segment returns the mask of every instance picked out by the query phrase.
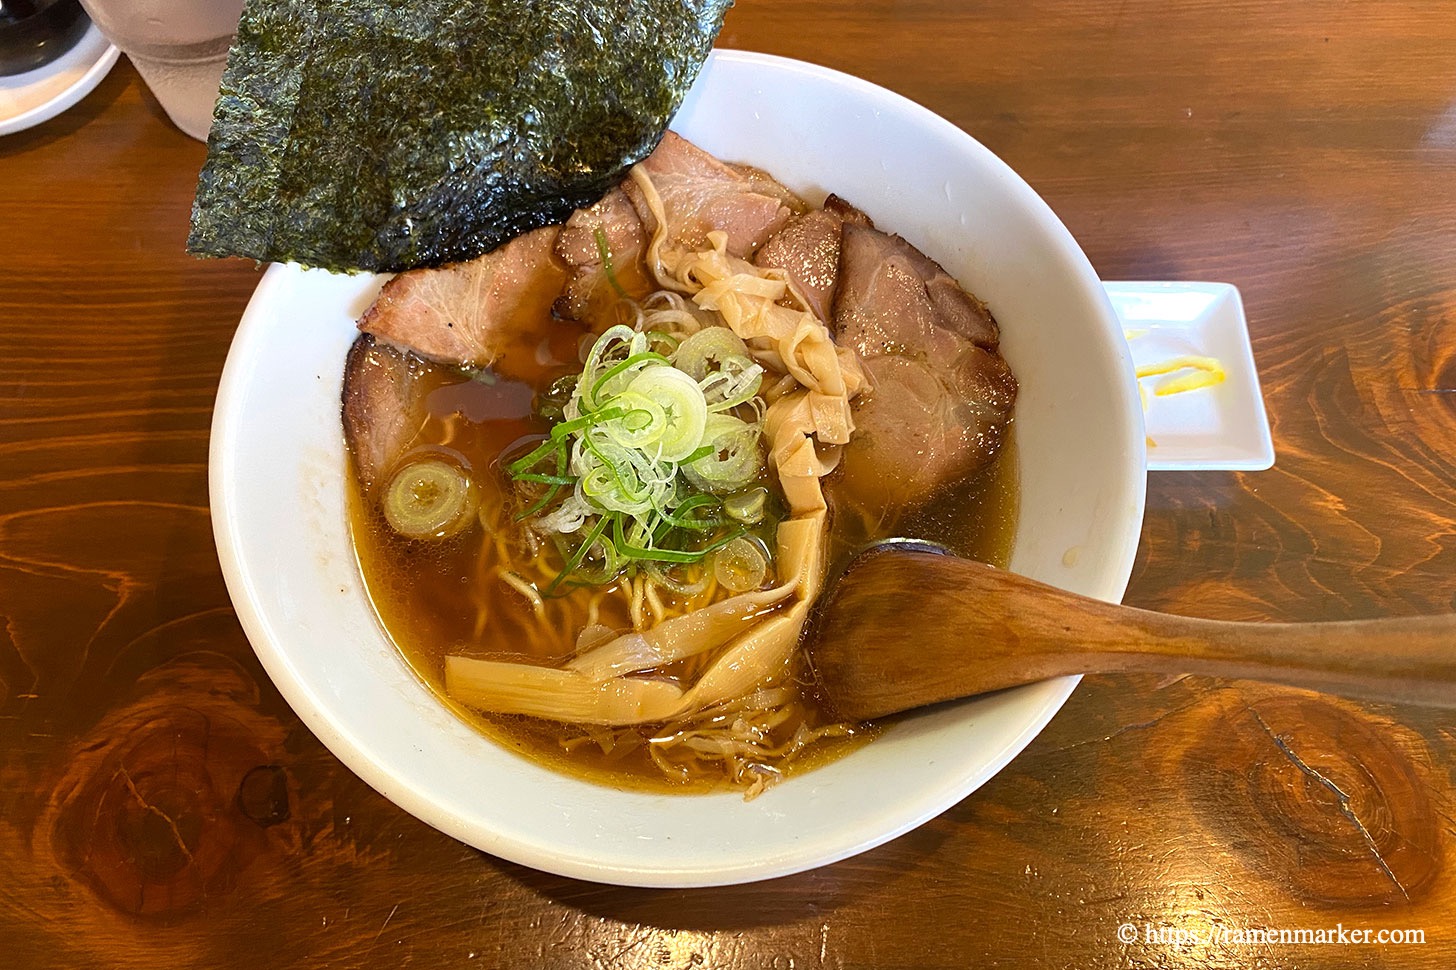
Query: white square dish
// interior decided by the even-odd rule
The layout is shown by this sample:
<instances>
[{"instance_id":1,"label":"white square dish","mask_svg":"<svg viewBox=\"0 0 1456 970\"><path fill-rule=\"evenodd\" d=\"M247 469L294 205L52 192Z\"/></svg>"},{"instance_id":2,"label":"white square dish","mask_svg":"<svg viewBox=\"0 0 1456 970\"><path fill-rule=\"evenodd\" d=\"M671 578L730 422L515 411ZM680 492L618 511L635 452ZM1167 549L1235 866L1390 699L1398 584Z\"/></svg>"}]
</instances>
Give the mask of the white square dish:
<instances>
[{"instance_id":1,"label":"white square dish","mask_svg":"<svg viewBox=\"0 0 1456 970\"><path fill-rule=\"evenodd\" d=\"M1264 470L1275 464L1273 443L1250 343L1242 302L1237 288L1224 282L1104 282L1104 287L1124 327L1133 359L1138 371L1187 356L1215 358L1224 373L1224 381L1213 386L1162 396L1155 393L1159 378L1144 378L1148 471L1191 470Z\"/></svg>"}]
</instances>

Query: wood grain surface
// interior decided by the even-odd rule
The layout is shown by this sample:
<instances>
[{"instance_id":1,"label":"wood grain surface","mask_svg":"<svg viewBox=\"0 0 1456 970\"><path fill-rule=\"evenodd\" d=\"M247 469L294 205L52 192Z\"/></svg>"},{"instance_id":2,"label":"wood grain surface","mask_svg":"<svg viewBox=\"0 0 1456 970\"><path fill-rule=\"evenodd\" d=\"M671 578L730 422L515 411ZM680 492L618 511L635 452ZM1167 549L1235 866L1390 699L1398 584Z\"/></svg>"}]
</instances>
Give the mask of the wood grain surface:
<instances>
[{"instance_id":1,"label":"wood grain surface","mask_svg":"<svg viewBox=\"0 0 1456 970\"><path fill-rule=\"evenodd\" d=\"M661 892L583 884L503 863L434 832L362 784L303 727L264 676L230 609L209 529L206 468L210 408L232 331L260 274L249 262L192 260L182 250L202 147L172 128L124 60L89 98L57 119L0 141L0 684L0 966L19 968L403 967L656 967L1449 968L1456 960L1456 717L1447 711L1362 704L1240 682L1137 676L1088 678L1042 736L987 785L936 820L878 849L819 871L736 889ZM1447 0L1113 0L739 0L718 43L793 56L849 71L920 101L979 138L1044 194L1106 279L1209 279L1241 287L1279 454L1270 472L1154 473L1129 604L1222 619L1339 619L1456 611L1456 8ZM1317 930L1420 930L1423 944L1261 942L1249 930Z\"/></svg>"}]
</instances>

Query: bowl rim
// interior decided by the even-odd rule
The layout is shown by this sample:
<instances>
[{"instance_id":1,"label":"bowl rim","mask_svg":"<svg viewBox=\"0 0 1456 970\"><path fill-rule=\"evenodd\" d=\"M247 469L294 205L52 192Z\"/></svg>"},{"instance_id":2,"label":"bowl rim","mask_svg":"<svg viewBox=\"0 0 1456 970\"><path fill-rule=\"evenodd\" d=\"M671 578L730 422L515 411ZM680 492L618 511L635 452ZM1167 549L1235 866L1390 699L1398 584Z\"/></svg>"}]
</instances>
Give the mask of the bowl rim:
<instances>
[{"instance_id":1,"label":"bowl rim","mask_svg":"<svg viewBox=\"0 0 1456 970\"><path fill-rule=\"evenodd\" d=\"M254 312L296 274L308 272L291 265L270 265L243 315L220 384L214 414L209 462L213 525L220 564L239 622L273 683L300 719L339 760L377 791L409 813L457 839L511 861L566 876L613 884L658 887L691 887L733 884L782 876L835 862L896 838L948 809L1000 771L1041 731L1069 697L1081 678L1065 677L1018 689L1015 693L1037 705L1027 712L1022 728L972 774L962 774L916 800L916 811L898 815L894 824L875 827L873 833L852 832L828 850L814 842L797 850L728 864L722 861L633 868L599 862L589 853L564 853L561 848L486 832L415 788L358 740L345 719L324 702L289 659L289 653L255 595L248 566L240 557L240 524L231 513L238 474L232 447L242 389L250 373L232 362L250 354L250 344L261 339ZM967 133L919 104L863 79L798 60L746 51L714 50L709 61L749 67L759 66L813 76L910 116L914 122L955 138L1009 175L1021 203L1030 207L1074 259L1075 282L1091 305L1099 307L1107 326L1116 326L1116 316L1085 254L1047 204L1014 172ZM1106 587L1092 592L1105 599L1119 600L1132 571L1146 494L1141 435L1130 445L1138 460L1138 481L1132 483L1136 509L1120 548L1109 554ZM1130 355L1122 354L1129 396L1135 386Z\"/></svg>"}]
</instances>

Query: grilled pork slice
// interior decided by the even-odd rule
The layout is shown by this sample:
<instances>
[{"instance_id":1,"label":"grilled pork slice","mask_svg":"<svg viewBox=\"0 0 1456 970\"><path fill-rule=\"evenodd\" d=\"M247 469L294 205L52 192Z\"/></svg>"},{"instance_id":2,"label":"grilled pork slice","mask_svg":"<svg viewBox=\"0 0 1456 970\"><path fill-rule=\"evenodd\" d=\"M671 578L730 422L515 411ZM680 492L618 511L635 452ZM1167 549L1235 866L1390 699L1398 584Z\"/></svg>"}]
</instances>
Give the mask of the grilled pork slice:
<instances>
[{"instance_id":1,"label":"grilled pork slice","mask_svg":"<svg viewBox=\"0 0 1456 970\"><path fill-rule=\"evenodd\" d=\"M833 308L840 270L842 226L846 224L873 229L873 223L862 211L838 196L830 194L821 209L805 212L795 216L760 248L754 258L754 263L761 267L782 269L797 287L816 316L833 327Z\"/></svg>"},{"instance_id":2,"label":"grilled pork slice","mask_svg":"<svg viewBox=\"0 0 1456 970\"><path fill-rule=\"evenodd\" d=\"M663 246L670 252L704 248L710 231L721 230L728 234L727 251L742 258L750 255L805 205L788 189L757 168L725 164L670 131L644 163L666 219ZM596 204L574 212L558 235L554 254L568 267L569 279L554 311L561 317L586 323L596 333L623 321L621 298L640 300L659 287L646 263L647 248L658 223L646 193L630 177Z\"/></svg>"},{"instance_id":3,"label":"grilled pork slice","mask_svg":"<svg viewBox=\"0 0 1456 970\"><path fill-rule=\"evenodd\" d=\"M839 291L834 310L837 337L865 356L900 352L923 353L944 359L957 344L956 337L988 349L995 349L999 342L999 328L984 304L964 290L945 270L902 238L871 228L846 222L843 233Z\"/></svg>"},{"instance_id":4,"label":"grilled pork slice","mask_svg":"<svg viewBox=\"0 0 1456 970\"><path fill-rule=\"evenodd\" d=\"M659 223L652 209L660 201L665 221L663 246L669 253L705 249L709 231L725 231L729 253L748 258L806 204L790 191L758 168L727 165L670 131L643 164L657 198L653 199L630 177L594 205L577 211L568 219L557 240L555 253L567 266L571 277L554 309L562 317L583 322L597 332L622 321L620 298L641 299L659 287L646 263L647 248Z\"/></svg>"},{"instance_id":5,"label":"grilled pork slice","mask_svg":"<svg viewBox=\"0 0 1456 970\"><path fill-rule=\"evenodd\" d=\"M359 327L377 338L443 363L472 369L494 365L504 358L503 375L528 381L535 377L542 333L551 322L551 309L567 280L568 269L553 253L560 227L550 226L529 232L476 259L432 269L411 270L391 278L362 319Z\"/></svg>"},{"instance_id":6,"label":"grilled pork slice","mask_svg":"<svg viewBox=\"0 0 1456 970\"><path fill-rule=\"evenodd\" d=\"M984 304L966 292L940 266L900 238L845 219L842 229L840 265L832 313L838 341L860 353L873 388L855 401L856 434L845 450L838 494L860 508L909 507L924 501L936 487L965 478L989 462L999 449L1018 393L1015 378L997 350L999 328Z\"/></svg>"},{"instance_id":7,"label":"grilled pork slice","mask_svg":"<svg viewBox=\"0 0 1456 970\"><path fill-rule=\"evenodd\" d=\"M662 203L665 218L664 247L670 250L685 251L706 249L708 232L721 231L727 234L727 251L734 256L748 258L789 220L794 213L807 207L786 188L758 169L729 166L669 130L642 167ZM622 185L650 236L658 228L649 200L639 185L630 177Z\"/></svg>"},{"instance_id":8,"label":"grilled pork slice","mask_svg":"<svg viewBox=\"0 0 1456 970\"><path fill-rule=\"evenodd\" d=\"M382 482L419 433L427 418L423 390L418 381L422 369L430 365L394 346L376 341L370 334L363 333L355 340L346 359L342 395L342 408L345 442L354 458L360 482L368 493Z\"/></svg>"},{"instance_id":9,"label":"grilled pork slice","mask_svg":"<svg viewBox=\"0 0 1456 970\"><path fill-rule=\"evenodd\" d=\"M750 165L738 163L726 165L729 169L747 181L749 190L757 194L775 198L794 213L802 213L808 210L809 206L803 199L764 170ZM709 159L714 157L703 152ZM686 142L690 147L692 142Z\"/></svg>"},{"instance_id":10,"label":"grilled pork slice","mask_svg":"<svg viewBox=\"0 0 1456 970\"><path fill-rule=\"evenodd\" d=\"M921 503L939 486L964 479L991 459L1000 448L1017 384L1001 356L969 344L963 357L945 367L902 356L884 355L863 362L874 388L854 409L855 433L842 458L843 476L838 484L845 498L865 509L908 509Z\"/></svg>"},{"instance_id":11,"label":"grilled pork slice","mask_svg":"<svg viewBox=\"0 0 1456 970\"><path fill-rule=\"evenodd\" d=\"M623 190L615 187L594 205L575 211L561 229L555 244L555 254L568 268L570 275L564 291L555 304L555 312L564 318L584 322L598 333L617 323L632 321L620 318L620 306L624 296L638 301L657 289L644 261L648 238L641 219Z\"/></svg>"},{"instance_id":12,"label":"grilled pork slice","mask_svg":"<svg viewBox=\"0 0 1456 970\"><path fill-rule=\"evenodd\" d=\"M810 310L822 321L829 321L838 277L841 239L841 217L827 210L814 210L794 217L758 250L753 262L759 267L782 269L804 298Z\"/></svg>"}]
</instances>

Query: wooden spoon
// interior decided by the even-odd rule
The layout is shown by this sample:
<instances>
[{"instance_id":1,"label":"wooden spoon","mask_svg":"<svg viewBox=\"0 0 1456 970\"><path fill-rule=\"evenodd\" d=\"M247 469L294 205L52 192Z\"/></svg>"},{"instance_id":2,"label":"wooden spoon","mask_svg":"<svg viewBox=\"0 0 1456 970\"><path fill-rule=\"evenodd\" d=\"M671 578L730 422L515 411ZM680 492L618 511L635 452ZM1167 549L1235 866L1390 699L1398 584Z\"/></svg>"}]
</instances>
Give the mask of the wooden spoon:
<instances>
[{"instance_id":1,"label":"wooden spoon","mask_svg":"<svg viewBox=\"0 0 1456 970\"><path fill-rule=\"evenodd\" d=\"M821 604L810 644L810 658L830 704L846 720L866 720L926 705L1075 673L1161 672L1271 681L1308 689L1399 702L1456 705L1456 615L1316 623L1227 622L1168 615L1098 601L952 555L888 546L871 549L856 559Z\"/></svg>"}]
</instances>

